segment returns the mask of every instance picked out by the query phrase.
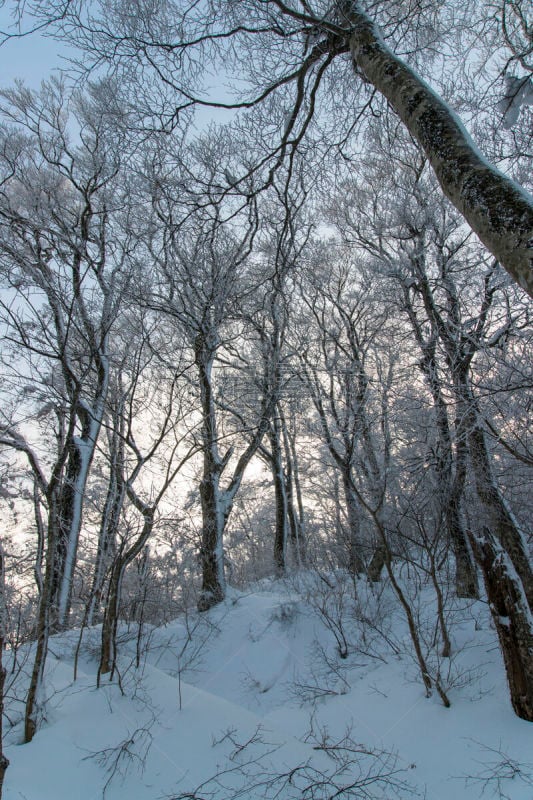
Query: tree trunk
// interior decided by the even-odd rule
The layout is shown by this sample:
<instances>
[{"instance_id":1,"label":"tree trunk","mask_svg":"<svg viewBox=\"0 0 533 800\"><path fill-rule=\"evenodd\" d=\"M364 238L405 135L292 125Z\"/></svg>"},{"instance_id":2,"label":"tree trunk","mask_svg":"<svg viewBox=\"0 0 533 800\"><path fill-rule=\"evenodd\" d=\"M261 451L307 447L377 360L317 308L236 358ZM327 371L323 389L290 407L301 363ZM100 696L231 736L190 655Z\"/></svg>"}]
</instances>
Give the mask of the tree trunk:
<instances>
[{"instance_id":1,"label":"tree trunk","mask_svg":"<svg viewBox=\"0 0 533 800\"><path fill-rule=\"evenodd\" d=\"M99 687L101 676L110 673L114 667L116 655L116 633L118 622L118 612L120 600L120 588L122 576L124 572L124 567L120 555L112 567L109 583L106 604L102 624L100 662L98 671L97 684Z\"/></svg>"},{"instance_id":2,"label":"tree trunk","mask_svg":"<svg viewBox=\"0 0 533 800\"><path fill-rule=\"evenodd\" d=\"M446 525L446 531L454 553L455 565L455 586L458 597L474 599L480 597L475 566L467 536L462 513L462 504L466 475L467 445L463 434L458 434L454 458L448 413L437 368L436 357L436 342L432 339L424 343L419 326L415 324L414 315L411 315L416 336L423 353L421 366L432 396L436 421L439 455L435 469L439 487L439 494ZM457 428L461 430L460 424Z\"/></svg>"},{"instance_id":3,"label":"tree trunk","mask_svg":"<svg viewBox=\"0 0 533 800\"><path fill-rule=\"evenodd\" d=\"M37 712L42 690L43 679L48 649L48 642L51 624L53 584L55 572L57 536L58 527L57 520L57 500L52 491L49 496L47 544L44 579L38 607L35 656L25 706L24 731L24 743L30 743L37 729Z\"/></svg>"},{"instance_id":4,"label":"tree trunk","mask_svg":"<svg viewBox=\"0 0 533 800\"><path fill-rule=\"evenodd\" d=\"M512 705L516 714L522 719L533 722L533 619L519 578L508 556L486 527L481 538L472 537L472 544L476 558L482 569L489 605L498 636L506 670Z\"/></svg>"},{"instance_id":5,"label":"tree trunk","mask_svg":"<svg viewBox=\"0 0 533 800\"><path fill-rule=\"evenodd\" d=\"M200 491L202 514L202 538L201 551L202 579L201 592L198 602L198 610L203 612L225 599L225 581L223 557L223 535L225 526L226 516L223 512L221 501L218 470L213 472L209 466L200 485Z\"/></svg>"},{"instance_id":6,"label":"tree trunk","mask_svg":"<svg viewBox=\"0 0 533 800\"><path fill-rule=\"evenodd\" d=\"M59 630L61 626L60 598L66 578L67 564L67 555L70 551L71 557L75 546L74 539L79 536L78 519L81 524L80 490L82 490L81 481L81 454L75 441L71 441L66 446L68 450L67 461L63 483L59 490L58 506L55 562L53 566L51 606L52 606L51 627L53 631ZM73 519L77 511L79 518Z\"/></svg>"},{"instance_id":7,"label":"tree trunk","mask_svg":"<svg viewBox=\"0 0 533 800\"><path fill-rule=\"evenodd\" d=\"M70 612L73 583L82 519L84 501L87 482L100 431L103 414L103 405L107 390L107 381L108 377L106 369L92 410L84 409L83 415L85 419L81 436L73 436L68 446L69 450L65 477L59 500L57 547L52 590L52 605L54 610L52 626L54 630L63 628L67 625Z\"/></svg>"},{"instance_id":8,"label":"tree trunk","mask_svg":"<svg viewBox=\"0 0 533 800\"><path fill-rule=\"evenodd\" d=\"M533 575L527 551L527 547L517 522L502 496L491 469L483 430L476 424L470 431L469 439L470 443L470 454L475 476L477 492L483 504L485 513L490 524L490 528L509 556L522 582L530 610L533 610Z\"/></svg>"},{"instance_id":9,"label":"tree trunk","mask_svg":"<svg viewBox=\"0 0 533 800\"><path fill-rule=\"evenodd\" d=\"M378 545L375 549L368 567L367 572L369 580L375 583L380 581L383 570L386 565L387 553L387 549L382 545Z\"/></svg>"},{"instance_id":10,"label":"tree trunk","mask_svg":"<svg viewBox=\"0 0 533 800\"><path fill-rule=\"evenodd\" d=\"M389 102L426 154L444 193L464 217L483 243L522 288L533 298L533 200L528 193L489 164L481 155L453 111L437 96L423 80L388 48L374 23L355 0L341 3L341 16L350 26L349 45L355 67L359 68L370 82Z\"/></svg>"},{"instance_id":11,"label":"tree trunk","mask_svg":"<svg viewBox=\"0 0 533 800\"><path fill-rule=\"evenodd\" d=\"M287 498L291 548L292 548L294 560L298 567L305 565L306 561L306 547L304 526L301 518L294 503L293 476L288 475L286 482L286 492Z\"/></svg>"},{"instance_id":12,"label":"tree trunk","mask_svg":"<svg viewBox=\"0 0 533 800\"><path fill-rule=\"evenodd\" d=\"M361 515L358 501L352 485L352 480L347 468L342 475L348 525L348 569L351 575L359 575L365 573L365 567L361 552L360 521Z\"/></svg>"},{"instance_id":13,"label":"tree trunk","mask_svg":"<svg viewBox=\"0 0 533 800\"><path fill-rule=\"evenodd\" d=\"M466 474L468 448L461 425L457 425L457 437L454 458L447 414L439 385L438 390L432 391L437 417L437 425L441 458L435 470L439 484L441 504L444 514L447 536L454 553L455 567L455 587L457 596L461 598L478 599L479 590L475 565L468 540L463 517L462 507Z\"/></svg>"},{"instance_id":14,"label":"tree trunk","mask_svg":"<svg viewBox=\"0 0 533 800\"><path fill-rule=\"evenodd\" d=\"M195 341L195 361L198 372L201 396L202 415L203 463L203 475L200 485L200 493L202 516L202 539L200 553L202 573L201 593L198 602L198 611L205 611L223 600L225 596L225 582L223 556L223 535L226 518L223 507L220 485L220 478L225 466L219 454L216 415L212 381L212 367L217 341L217 336L210 331L211 335L199 333Z\"/></svg>"},{"instance_id":15,"label":"tree trunk","mask_svg":"<svg viewBox=\"0 0 533 800\"><path fill-rule=\"evenodd\" d=\"M474 599L479 598L479 589L475 563L473 558L463 517L463 499L467 468L468 446L461 423L459 420L456 429L455 464L455 473L452 483L448 487L445 498L447 504L445 514L447 530L454 554L455 562L455 584L457 596L461 598Z\"/></svg>"},{"instance_id":16,"label":"tree trunk","mask_svg":"<svg viewBox=\"0 0 533 800\"><path fill-rule=\"evenodd\" d=\"M479 599L479 589L475 566L467 539L466 531L462 521L460 509L452 493L449 500L449 505L446 511L446 520L447 528L453 550L455 563L455 588L457 597L468 599Z\"/></svg>"},{"instance_id":17,"label":"tree trunk","mask_svg":"<svg viewBox=\"0 0 533 800\"><path fill-rule=\"evenodd\" d=\"M102 626L101 653L98 675L98 685L100 685L100 675L111 673L112 678L116 660L116 634L120 604L122 580L128 566L142 551L152 533L154 521L156 506L147 506L135 497L136 508L143 513L143 526L138 536L127 550L118 555L111 571L107 601ZM128 494L130 499L134 493L132 489Z\"/></svg>"},{"instance_id":18,"label":"tree trunk","mask_svg":"<svg viewBox=\"0 0 533 800\"><path fill-rule=\"evenodd\" d=\"M461 415L461 425L466 428L470 458L474 474L476 488L481 504L481 512L485 526L497 540L509 556L522 584L530 609L533 609L533 575L525 541L517 522L507 505L494 478L484 432L479 421L479 414L475 398L472 394L469 387L463 383L458 389L460 396L457 413Z\"/></svg>"},{"instance_id":19,"label":"tree trunk","mask_svg":"<svg viewBox=\"0 0 533 800\"><path fill-rule=\"evenodd\" d=\"M281 436L279 417L274 416L269 434L271 449L271 465L275 496L276 521L274 547L274 562L277 576L285 575L286 567L286 560L289 514L286 482L283 467Z\"/></svg>"},{"instance_id":20,"label":"tree trunk","mask_svg":"<svg viewBox=\"0 0 533 800\"><path fill-rule=\"evenodd\" d=\"M296 563L299 567L306 563L305 519L305 513L299 477L298 458L294 437L289 431L283 411L280 407L279 412L283 435L286 469L286 493L289 519L291 542Z\"/></svg>"},{"instance_id":21,"label":"tree trunk","mask_svg":"<svg viewBox=\"0 0 533 800\"><path fill-rule=\"evenodd\" d=\"M114 429L110 445L111 457L109 480L108 488L100 525L97 554L92 585L86 617L86 622L90 627L94 622L94 616L99 610L105 582L105 577L110 561L110 556L115 549L119 522L126 494L125 480L123 475L124 461L124 440L123 433Z\"/></svg>"}]
</instances>

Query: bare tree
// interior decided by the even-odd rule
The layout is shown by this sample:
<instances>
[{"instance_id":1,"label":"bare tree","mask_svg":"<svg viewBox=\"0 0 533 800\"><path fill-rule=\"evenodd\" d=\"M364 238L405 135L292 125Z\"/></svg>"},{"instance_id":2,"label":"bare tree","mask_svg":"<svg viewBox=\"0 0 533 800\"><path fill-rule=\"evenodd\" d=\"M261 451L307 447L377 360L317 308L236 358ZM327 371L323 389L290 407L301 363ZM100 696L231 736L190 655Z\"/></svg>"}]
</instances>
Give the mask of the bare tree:
<instances>
[{"instance_id":1,"label":"bare tree","mask_svg":"<svg viewBox=\"0 0 533 800\"><path fill-rule=\"evenodd\" d=\"M289 335L291 315L294 305L292 298L297 286L297 277L301 270L312 226L304 216L307 193L302 182L275 188L275 199L261 207L262 237L256 248L257 254L254 269L258 290L246 300L242 310L243 316L257 335L257 352L250 352L249 360L260 364L258 390L264 396L277 396L267 435L268 445L262 442L259 453L270 468L274 488L275 506L274 562L278 575L284 574L287 567L287 547L292 542L297 564L302 562L305 547L303 525L304 516L294 431L289 430L285 410L290 407L291 401L300 401L301 384L297 376L298 369Z\"/></svg>"},{"instance_id":2,"label":"bare tree","mask_svg":"<svg viewBox=\"0 0 533 800\"><path fill-rule=\"evenodd\" d=\"M368 573L372 580L378 580L384 563L381 545L374 551L372 544L365 540L363 521L367 516L361 507L357 486L358 477L366 482L371 495L378 505L382 505L384 487L383 480L387 470L388 448L385 436L384 448L374 448L371 419L376 417L376 409L370 410L373 400L372 373L382 368L377 354L379 337L384 332L387 313L386 308L372 301L372 287L363 280L358 286L355 271L356 267L349 257L331 257L327 243L318 252L319 268L301 287L304 313L313 321L312 337L307 329L300 353L305 384L317 413L322 436L340 478L344 496L348 533L348 568L354 574ZM378 449L386 460L379 464Z\"/></svg>"},{"instance_id":3,"label":"bare tree","mask_svg":"<svg viewBox=\"0 0 533 800\"><path fill-rule=\"evenodd\" d=\"M456 588L459 596L477 597L477 579L467 534L462 502L467 476L468 445L464 437L455 431L448 398L448 370L445 357L439 345L439 334L435 321L428 317L417 301L416 282L416 264L421 260L442 260L444 252L457 259L462 252L475 271L474 259L471 255L470 237L455 214L439 196L428 177L424 158L398 131L394 124L374 126L365 164L361 166L359 180L346 182L347 201L335 202L331 215L344 241L365 251L374 261L375 269L383 275L383 289L390 294L390 300L407 319L420 355L416 362L421 371L431 398L434 420L425 456L435 473L435 482L431 489L432 495L438 499L448 538L455 554ZM426 226L426 238L416 242L412 232L422 225ZM440 256L434 253L437 237L440 243ZM398 336L406 337L402 328Z\"/></svg>"},{"instance_id":4,"label":"bare tree","mask_svg":"<svg viewBox=\"0 0 533 800\"><path fill-rule=\"evenodd\" d=\"M122 585L127 568L145 549L154 533L161 505L183 467L197 451L196 442L190 440L190 406L187 400L188 387L183 377L190 364L178 362L176 355L172 356L172 373L165 378L167 367L158 362L167 348L153 328L151 337L144 319L144 331L139 331L137 345L117 377L109 423L111 430L108 496L104 516L111 505L110 518L105 517L105 528L99 546L107 545L108 559L99 567L103 574L93 588L102 596L106 566L109 574L102 625L101 650L98 678L99 684L102 675L115 672L117 651L116 638L122 594ZM150 489L142 488L146 472L150 475ZM91 597L91 605L95 604L97 597Z\"/></svg>"},{"instance_id":5,"label":"bare tree","mask_svg":"<svg viewBox=\"0 0 533 800\"><path fill-rule=\"evenodd\" d=\"M476 39L483 39L487 27L486 10L446 2L437 7L415 4L405 13L384 3L370 9L356 0L301 2L294 0L244 0L238 3L214 0L202 7L177 0L168 4L166 15L154 15L140 2L135 15L123 14L120 4L113 11L105 4L74 4L59 0L44 9L40 2L23 8L52 34L67 38L85 54L79 69L101 68L104 63L113 73L120 72L142 127L158 125L169 129L187 120L187 114L194 108L261 110L264 117L273 112L277 130L267 138L268 153L230 173L229 188L239 186L251 172L267 166L266 185L286 158L291 161L314 124L318 107L334 110L342 132L328 131L328 147L334 141L345 147L359 118L365 116L372 98L361 101L361 89L365 83L387 101L425 153L444 192L493 255L523 289L533 296L531 239L533 235L533 202L528 193L484 159L449 104L418 74L421 68L432 81L431 70L433 40L448 41L458 27L471 47ZM519 33L521 13L515 4L504 3L495 35L499 45L523 65L529 63L530 54ZM249 77L243 97L222 102L202 89L208 64L219 66ZM343 86L357 98L355 119L340 102L328 102L326 88L340 76ZM389 40L411 54L400 58L389 45ZM265 153L265 130L258 135ZM160 91L156 99L152 90L154 80ZM345 67L347 53L352 67Z\"/></svg>"},{"instance_id":6,"label":"bare tree","mask_svg":"<svg viewBox=\"0 0 533 800\"><path fill-rule=\"evenodd\" d=\"M69 102L60 83L45 85L40 96L21 90L5 93L4 114L18 129L3 130L7 153L11 139L27 136L24 148L3 162L5 173L0 214L2 230L1 251L3 278L9 291L2 303L9 341L26 361L29 383L21 391L31 400L40 393L39 385L31 386L32 379L46 383L50 388L50 404L46 410L56 416L57 457L44 484L37 468L38 452L15 419L5 419L2 429L2 443L26 454L47 500L49 534L53 537L55 550L50 601L55 625L63 626L68 620L85 490L101 426L109 379L109 335L123 287L123 250L108 243L113 218L120 201L112 184L120 167L120 144L108 130L103 108L105 97L96 92L91 100L75 96ZM68 130L71 118L81 127L81 145L72 145ZM34 415L46 413L35 406Z\"/></svg>"},{"instance_id":7,"label":"bare tree","mask_svg":"<svg viewBox=\"0 0 533 800\"><path fill-rule=\"evenodd\" d=\"M40 554L37 563L40 597L36 636L36 654L26 707L26 740L30 741L36 729L36 710L46 657L48 634L68 621L86 488L103 419L110 375L110 337L125 285L124 263L129 249L121 218L125 194L115 184L124 152L119 135L109 121L106 105L110 98L103 87L95 87L90 98L68 97L61 83L44 84L40 96L22 89L4 93L3 112L9 123L3 126L3 181L0 199L0 259L5 291L2 300L3 323L7 333L5 340L18 359L8 373L15 403L4 407L0 443L27 458L36 486L36 525L40 543L46 526L45 574L40 575ZM79 129L79 142L71 144L68 126L75 123ZM46 509L46 524L40 514Z\"/></svg>"},{"instance_id":8,"label":"bare tree","mask_svg":"<svg viewBox=\"0 0 533 800\"><path fill-rule=\"evenodd\" d=\"M251 398L251 415L246 419L247 437L239 455L235 454L235 438L231 436L221 453L223 437L217 403L217 380L219 364L231 369L232 361L239 360L239 354L228 345L236 335L239 323L238 296L254 291L244 275L258 226L256 202L237 197L237 204L226 208L208 202L216 182L221 154L219 141L211 140L200 152L193 153L192 159L200 159L207 187L202 208L194 189L183 190L184 175L190 167L183 166L173 178L182 188L181 198L176 198L171 183L156 171L152 180L155 185L153 204L154 217L148 240L147 248L157 273L157 280L148 293L148 304L175 324L191 354L196 385L199 391L199 442L203 463L199 489L202 517L201 549L202 587L198 605L204 611L225 598L225 587L223 541L224 530L245 471L268 429L270 417L277 399L275 384L267 394Z\"/></svg>"},{"instance_id":9,"label":"bare tree","mask_svg":"<svg viewBox=\"0 0 533 800\"><path fill-rule=\"evenodd\" d=\"M532 596L532 571L526 538L497 480L487 437L488 431L474 387L476 359L492 349L502 350L529 321L527 308L509 296L499 266L478 249L454 213L437 196L424 169L424 161L407 155L405 148L397 156L398 169L405 173L401 181L390 175L378 185L376 168L388 145L381 140L374 152L375 162L363 171L364 186L352 187L358 195L360 214L353 214L349 206L345 219L345 232L348 238L374 256L378 270L399 282L403 296L403 307L421 354L419 364L432 398L435 415L437 443L434 460L442 494L443 509L457 564L457 581L462 593L476 589L461 499L471 474L478 500L476 549L492 609L504 601L490 598L496 586L494 578L500 548L513 567L507 584L506 604L517 603L517 620L511 636L500 636L500 646L510 648L503 658L514 667L508 673L512 703L518 714L529 720L530 710L527 677L531 668L527 649L531 634L524 622L529 618ZM447 411L452 399L455 416L453 428ZM394 205L388 200L392 187L398 200ZM410 185L409 191L401 192L400 185ZM513 670L522 677L515 681Z\"/></svg>"}]
</instances>

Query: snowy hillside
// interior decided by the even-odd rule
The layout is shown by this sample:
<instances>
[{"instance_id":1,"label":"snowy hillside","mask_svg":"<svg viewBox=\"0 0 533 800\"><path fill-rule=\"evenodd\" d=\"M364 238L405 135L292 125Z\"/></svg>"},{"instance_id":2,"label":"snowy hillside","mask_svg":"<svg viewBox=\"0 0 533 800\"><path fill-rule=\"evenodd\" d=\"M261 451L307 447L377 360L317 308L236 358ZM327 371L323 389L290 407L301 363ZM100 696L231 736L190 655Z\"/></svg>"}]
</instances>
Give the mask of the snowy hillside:
<instances>
[{"instance_id":1,"label":"snowy hillside","mask_svg":"<svg viewBox=\"0 0 533 800\"><path fill-rule=\"evenodd\" d=\"M433 800L503 797L530 800L533 796L533 738L531 725L513 715L494 633L483 603L463 603L451 608L452 658L429 662L439 671L452 705L445 709L437 693L427 698L410 653L407 627L386 588L376 593L362 586L357 603L341 577L306 574L293 584L265 581L246 594L232 590L225 603L200 616L193 614L160 629L144 630L141 644L134 629L121 632L121 677L96 689L98 628L85 633L80 653L77 681L73 682L73 661L79 633L75 631L52 639L46 684L45 718L31 745L19 745L22 687L11 686L6 710L14 727L7 733L9 765L5 787L5 800L148 800L184 798L228 800L235 798L386 798L423 797ZM419 608L421 624L431 620L431 603ZM347 657L340 658L338 636L347 646ZM140 644L140 668L134 666Z\"/></svg>"}]
</instances>

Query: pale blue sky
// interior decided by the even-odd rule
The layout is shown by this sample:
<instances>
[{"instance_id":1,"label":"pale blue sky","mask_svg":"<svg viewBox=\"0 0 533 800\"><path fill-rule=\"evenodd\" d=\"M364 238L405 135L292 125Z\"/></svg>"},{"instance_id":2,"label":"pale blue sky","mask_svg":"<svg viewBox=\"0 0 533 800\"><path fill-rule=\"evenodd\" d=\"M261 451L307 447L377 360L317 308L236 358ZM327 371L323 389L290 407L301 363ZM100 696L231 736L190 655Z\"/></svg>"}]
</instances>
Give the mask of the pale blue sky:
<instances>
[{"instance_id":1,"label":"pale blue sky","mask_svg":"<svg viewBox=\"0 0 533 800\"><path fill-rule=\"evenodd\" d=\"M49 77L53 69L61 64L59 44L38 34L33 34L25 38L9 40L0 47L0 88L4 88L12 84L16 78L21 78L29 85L34 88L38 87L43 79ZM0 30L4 31L8 30L13 21L5 7L0 7Z\"/></svg>"}]
</instances>

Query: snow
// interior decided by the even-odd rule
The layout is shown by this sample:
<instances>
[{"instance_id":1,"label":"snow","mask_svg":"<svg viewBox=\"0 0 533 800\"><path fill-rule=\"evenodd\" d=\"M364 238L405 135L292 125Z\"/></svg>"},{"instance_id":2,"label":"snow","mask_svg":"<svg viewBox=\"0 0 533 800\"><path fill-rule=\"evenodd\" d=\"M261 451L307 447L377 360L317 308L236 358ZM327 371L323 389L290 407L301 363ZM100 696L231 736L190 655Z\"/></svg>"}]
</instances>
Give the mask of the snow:
<instances>
[{"instance_id":1,"label":"snow","mask_svg":"<svg viewBox=\"0 0 533 800\"><path fill-rule=\"evenodd\" d=\"M506 78L506 87L504 97L498 102L497 107L503 118L502 122L504 129L511 129L518 121L522 105L533 105L533 81L529 76L517 77L507 75Z\"/></svg>"},{"instance_id":2,"label":"snow","mask_svg":"<svg viewBox=\"0 0 533 800\"><path fill-rule=\"evenodd\" d=\"M77 680L73 683L73 659L78 637L76 630L53 637L47 669L45 719L31 744L21 745L21 722L6 733L9 766L4 784L4 800L152 800L177 797L207 781L198 797L216 800L278 798L330 798L326 785L305 795L305 786L327 774L341 787L370 774L365 794L344 792L338 797L400 798L417 796L437 800L507 797L517 800L532 800L533 788L533 727L512 714L495 633L490 624L486 604L454 600L448 610L455 656L439 661L442 676L451 671L450 710L443 707L436 693L427 698L411 657L406 625L386 586L380 597L398 652L391 649L377 633L363 645L349 598L344 610L350 649L347 659L337 657L335 639L317 615L313 597L323 583L309 572L291 582L265 580L243 593L230 588L226 601L200 616L194 612L162 628L144 629L145 657L139 669L135 669L136 629L121 629L119 651L122 692L117 680L95 689L99 628L91 629L84 635ZM348 730L351 736L349 758L343 769L324 753L323 745L341 742ZM377 597L375 588L360 585L359 598L370 616ZM394 765L396 788L371 781L371 776ZM12 722L22 711L10 689L6 708ZM431 595L426 591L419 606L420 614L433 614ZM289 775L276 783L272 776Z\"/></svg>"}]
</instances>

